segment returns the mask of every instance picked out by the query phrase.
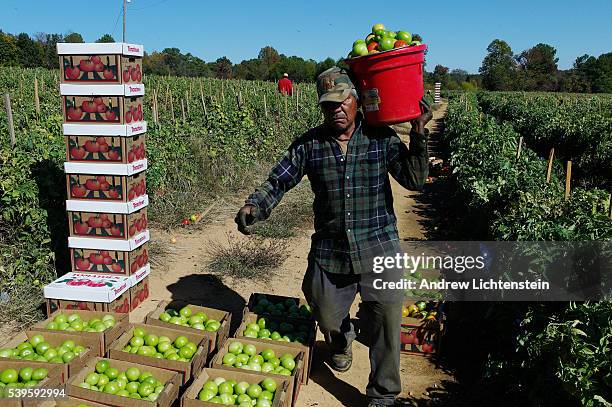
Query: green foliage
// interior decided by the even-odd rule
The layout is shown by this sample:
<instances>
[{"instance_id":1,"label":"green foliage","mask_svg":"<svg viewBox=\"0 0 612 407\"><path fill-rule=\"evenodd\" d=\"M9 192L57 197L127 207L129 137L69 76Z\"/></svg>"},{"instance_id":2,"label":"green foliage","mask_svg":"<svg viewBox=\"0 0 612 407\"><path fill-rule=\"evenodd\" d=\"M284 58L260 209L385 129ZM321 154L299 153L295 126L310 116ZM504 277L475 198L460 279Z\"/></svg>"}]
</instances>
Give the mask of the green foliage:
<instances>
[{"instance_id":1,"label":"green foliage","mask_svg":"<svg viewBox=\"0 0 612 407\"><path fill-rule=\"evenodd\" d=\"M510 90L515 89L517 74L517 68L511 48L504 40L496 39L491 42L487 48L488 53L485 57L479 70L482 77L482 81L485 89L492 90Z\"/></svg>"},{"instance_id":2,"label":"green foliage","mask_svg":"<svg viewBox=\"0 0 612 407\"><path fill-rule=\"evenodd\" d=\"M71 43L84 43L83 36L82 38L81 34L75 32L71 32L65 36L63 40L64 42Z\"/></svg>"},{"instance_id":3,"label":"green foliage","mask_svg":"<svg viewBox=\"0 0 612 407\"><path fill-rule=\"evenodd\" d=\"M104 34L104 35L94 42L101 43L112 43L116 42L112 35L108 34Z\"/></svg>"},{"instance_id":4,"label":"green foliage","mask_svg":"<svg viewBox=\"0 0 612 407\"><path fill-rule=\"evenodd\" d=\"M481 230L476 232L498 240L603 240L612 238L612 222L608 217L607 191L574 189L569 200L565 200L561 182L555 177L549 185L545 181L546 161L541 160L533 150L523 147L520 159L516 158L519 136L508 122L499 122L494 118L481 112L478 107L476 95L467 94L450 101L445 122L445 137L450 146L451 162L458 190L468 213L473 215L475 224L483 224Z\"/></svg>"},{"instance_id":5,"label":"green foliage","mask_svg":"<svg viewBox=\"0 0 612 407\"><path fill-rule=\"evenodd\" d=\"M575 304L554 302L532 303L452 303L457 315L449 318L449 329L455 323L456 346L449 337L450 356L467 386L475 386L473 390L479 393L477 400L499 401L499 394L504 394L516 404L541 406L564 405L609 406L612 401L612 310L610 302ZM445 142L449 144L458 214L457 220L463 219L463 238L476 240L565 241L610 241L612 237L612 222L608 216L610 210L607 190L574 188L569 200L565 200L562 185L563 174L555 170L550 185L545 182L546 161L542 160L529 148L524 147L520 159L516 158L518 135L511 124L482 113L475 94L461 94L451 99L445 120ZM464 332L470 333L474 351L464 356L458 355L463 348ZM494 99L505 95L485 94L487 98ZM538 122L535 118L531 125L537 127Z\"/></svg>"},{"instance_id":6,"label":"green foliage","mask_svg":"<svg viewBox=\"0 0 612 407\"><path fill-rule=\"evenodd\" d=\"M612 402L612 328L612 302L574 303L560 310L542 304L533 306L527 313L521 324L520 332L517 339L517 347L521 368L530 370L538 381L542 379L540 370L543 365L549 366L547 371L561 381L563 388L584 406L607 406ZM539 397L545 398L547 390L535 387L533 393L538 393Z\"/></svg>"},{"instance_id":7,"label":"green foliage","mask_svg":"<svg viewBox=\"0 0 612 407\"><path fill-rule=\"evenodd\" d=\"M516 131L521 134L529 147L533 149L542 157L547 157L551 148L555 148L555 156L561 160L573 160L573 182L587 186L595 186L609 190L612 186L610 176L612 172L612 98L607 96L583 96L542 93L504 93L482 92L478 94L479 105L484 112L511 123Z\"/></svg>"},{"instance_id":8,"label":"green foliage","mask_svg":"<svg viewBox=\"0 0 612 407\"><path fill-rule=\"evenodd\" d=\"M0 31L0 66L17 66L19 62L19 54L18 49L16 45L15 40L11 35L5 34Z\"/></svg>"}]
</instances>

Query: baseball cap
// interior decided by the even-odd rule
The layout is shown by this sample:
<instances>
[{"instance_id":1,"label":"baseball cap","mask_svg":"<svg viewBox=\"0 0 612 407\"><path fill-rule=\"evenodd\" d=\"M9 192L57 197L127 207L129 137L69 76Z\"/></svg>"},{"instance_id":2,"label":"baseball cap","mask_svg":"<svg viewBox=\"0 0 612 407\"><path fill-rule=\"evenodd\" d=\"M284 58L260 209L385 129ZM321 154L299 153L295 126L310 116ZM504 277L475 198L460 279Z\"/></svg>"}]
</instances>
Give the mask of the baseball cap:
<instances>
[{"instance_id":1,"label":"baseball cap","mask_svg":"<svg viewBox=\"0 0 612 407\"><path fill-rule=\"evenodd\" d=\"M288 73L284 73L283 76L284 77L288 77L289 76Z\"/></svg>"},{"instance_id":2,"label":"baseball cap","mask_svg":"<svg viewBox=\"0 0 612 407\"><path fill-rule=\"evenodd\" d=\"M317 91L319 98L318 104L329 101L334 102L342 102L351 94L351 90L356 89L346 71L338 67L332 67L317 76Z\"/></svg>"}]
</instances>

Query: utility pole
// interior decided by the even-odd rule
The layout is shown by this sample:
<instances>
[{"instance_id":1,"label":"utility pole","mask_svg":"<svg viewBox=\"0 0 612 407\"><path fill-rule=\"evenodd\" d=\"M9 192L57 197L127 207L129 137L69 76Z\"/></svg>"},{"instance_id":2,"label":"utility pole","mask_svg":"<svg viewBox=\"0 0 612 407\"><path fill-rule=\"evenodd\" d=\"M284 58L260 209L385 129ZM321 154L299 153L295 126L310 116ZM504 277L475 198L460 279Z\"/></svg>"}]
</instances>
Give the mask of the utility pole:
<instances>
[{"instance_id":1,"label":"utility pole","mask_svg":"<svg viewBox=\"0 0 612 407\"><path fill-rule=\"evenodd\" d=\"M123 0L123 37L122 42L124 42L125 44L126 38L126 14L127 4L127 0Z\"/></svg>"}]
</instances>

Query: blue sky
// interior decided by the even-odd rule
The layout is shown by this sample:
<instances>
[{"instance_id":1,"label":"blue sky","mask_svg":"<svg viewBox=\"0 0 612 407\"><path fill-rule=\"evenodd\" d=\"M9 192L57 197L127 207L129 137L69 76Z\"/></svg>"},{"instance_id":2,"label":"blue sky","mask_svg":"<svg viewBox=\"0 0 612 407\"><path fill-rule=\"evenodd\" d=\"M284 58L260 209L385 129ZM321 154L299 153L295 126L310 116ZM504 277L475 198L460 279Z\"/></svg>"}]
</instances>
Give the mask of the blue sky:
<instances>
[{"instance_id":1,"label":"blue sky","mask_svg":"<svg viewBox=\"0 0 612 407\"><path fill-rule=\"evenodd\" d=\"M402 29L421 34L428 45L427 69L431 71L436 64L477 72L490 42L497 37L506 40L516 54L542 41L556 47L560 69L569 69L576 57L586 53L595 56L612 51L612 0L585 0L579 1L557 0L525 0L399 1L259 1L133 0L128 6L127 41L143 43L148 51L174 47L193 54L209 62L226 55L233 63L256 57L260 48L270 44L282 53L320 60L328 56L335 58L346 55L355 39L364 37L374 23L381 22L394 31ZM93 41L105 33L111 33L117 41L121 39L122 23L119 15L122 0L77 3L43 0L1 0L0 29L12 33L60 32L74 31L81 33L87 41Z\"/></svg>"}]
</instances>

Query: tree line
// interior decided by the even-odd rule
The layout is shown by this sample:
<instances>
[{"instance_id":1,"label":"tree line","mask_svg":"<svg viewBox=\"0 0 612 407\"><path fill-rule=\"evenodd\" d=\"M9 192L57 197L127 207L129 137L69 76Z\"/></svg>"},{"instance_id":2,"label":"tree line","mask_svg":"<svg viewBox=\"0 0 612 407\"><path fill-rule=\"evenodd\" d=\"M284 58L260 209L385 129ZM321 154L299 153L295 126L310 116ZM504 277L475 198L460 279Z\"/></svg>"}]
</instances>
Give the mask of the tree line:
<instances>
[{"instance_id":1,"label":"tree line","mask_svg":"<svg viewBox=\"0 0 612 407\"><path fill-rule=\"evenodd\" d=\"M427 88L440 81L445 89L474 90L480 88L491 90L514 90L580 92L612 92L612 53L603 54L598 57L584 55L577 58L572 68L568 70L559 70L557 65L556 48L542 43L515 55L507 42L496 38L489 45L478 74L471 74L461 69L451 69L442 65L435 65L433 72L425 72L424 78ZM276 81L286 72L292 80L299 82L313 82L319 73L335 65L342 65L342 58L330 58L320 61L282 54L269 45L261 49L257 57L235 64L225 56L209 63L189 53L183 53L176 47L144 54L143 63L144 74L216 77L226 79L265 80ZM58 34L38 33L31 37L26 33L11 35L0 30L0 66L43 67L56 70L59 65L56 49L57 42L83 43L83 37L78 33ZM105 34L95 42L116 42L111 35Z\"/></svg>"},{"instance_id":2,"label":"tree line","mask_svg":"<svg viewBox=\"0 0 612 407\"><path fill-rule=\"evenodd\" d=\"M483 88L490 90L499 90L503 91L512 90L608 93L612 92L612 53L605 53L598 57L587 55L580 56L575 61L572 68L568 70L559 70L557 64L556 49L548 44L540 43L515 55L507 42L499 39L494 39L487 48L487 53L479 70Z\"/></svg>"}]
</instances>

